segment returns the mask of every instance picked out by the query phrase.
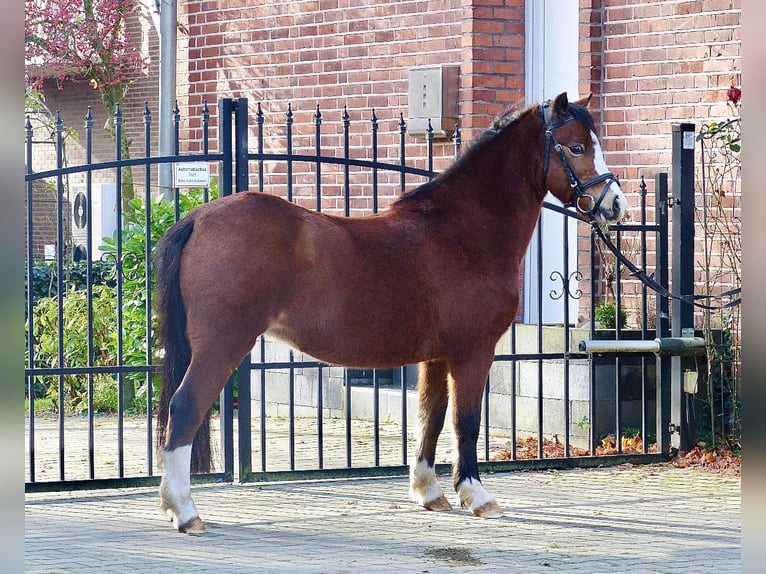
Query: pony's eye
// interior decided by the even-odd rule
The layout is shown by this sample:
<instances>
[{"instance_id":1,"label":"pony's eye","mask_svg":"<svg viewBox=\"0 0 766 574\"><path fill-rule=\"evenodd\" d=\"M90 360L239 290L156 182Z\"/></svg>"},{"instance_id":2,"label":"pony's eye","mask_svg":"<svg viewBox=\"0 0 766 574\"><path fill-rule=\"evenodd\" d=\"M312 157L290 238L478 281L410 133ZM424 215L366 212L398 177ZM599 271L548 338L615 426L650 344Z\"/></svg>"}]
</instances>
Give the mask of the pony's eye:
<instances>
[{"instance_id":1,"label":"pony's eye","mask_svg":"<svg viewBox=\"0 0 766 574\"><path fill-rule=\"evenodd\" d=\"M569 151L575 156L580 156L584 154L584 147L581 145L576 144L569 147Z\"/></svg>"}]
</instances>

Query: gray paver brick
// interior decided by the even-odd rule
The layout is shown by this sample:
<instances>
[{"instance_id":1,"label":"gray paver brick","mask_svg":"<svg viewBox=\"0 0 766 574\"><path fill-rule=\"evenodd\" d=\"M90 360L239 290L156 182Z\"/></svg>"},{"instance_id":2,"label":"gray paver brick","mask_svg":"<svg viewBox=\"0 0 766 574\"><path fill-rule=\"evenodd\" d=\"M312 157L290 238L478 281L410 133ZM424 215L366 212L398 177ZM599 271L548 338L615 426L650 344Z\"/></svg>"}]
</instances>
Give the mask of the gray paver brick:
<instances>
[{"instance_id":1,"label":"gray paver brick","mask_svg":"<svg viewBox=\"0 0 766 574\"><path fill-rule=\"evenodd\" d=\"M407 478L397 478L270 484L203 485L192 487L195 501L210 530L202 536L178 535L158 512L158 497L155 488L26 495L25 571L37 573L72 572L188 572L348 573L525 572L650 572L735 572L740 570L740 479L657 465L569 471L499 473L482 477L485 484L506 510L503 519L481 521L458 509L445 513L426 512L407 500ZM450 485L449 477L439 477L446 491Z\"/></svg>"}]
</instances>

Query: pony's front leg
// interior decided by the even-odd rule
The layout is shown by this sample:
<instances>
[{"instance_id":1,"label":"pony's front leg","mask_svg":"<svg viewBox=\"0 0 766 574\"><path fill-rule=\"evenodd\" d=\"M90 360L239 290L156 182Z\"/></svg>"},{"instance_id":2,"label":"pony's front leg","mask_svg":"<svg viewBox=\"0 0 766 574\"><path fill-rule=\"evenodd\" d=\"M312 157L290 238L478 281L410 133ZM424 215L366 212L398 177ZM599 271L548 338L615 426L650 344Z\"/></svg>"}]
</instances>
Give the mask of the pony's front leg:
<instances>
[{"instance_id":1,"label":"pony's front leg","mask_svg":"<svg viewBox=\"0 0 766 574\"><path fill-rule=\"evenodd\" d=\"M451 510L452 506L444 495L436 480L435 469L435 452L438 438L442 430L448 401L447 378L448 369L445 362L434 361L420 363L418 384L419 396L419 428L418 443L410 467L410 498L428 510L440 511Z\"/></svg>"},{"instance_id":2,"label":"pony's front leg","mask_svg":"<svg viewBox=\"0 0 766 574\"><path fill-rule=\"evenodd\" d=\"M484 488L479 477L477 454L477 443L481 419L481 405L489 367L485 369L463 365L457 368L452 367L449 383L452 400L453 421L455 432L457 458L453 464L453 474L454 486L461 503L461 507L470 510L474 515L484 518L494 518L502 516L502 510L492 495Z\"/></svg>"},{"instance_id":3,"label":"pony's front leg","mask_svg":"<svg viewBox=\"0 0 766 574\"><path fill-rule=\"evenodd\" d=\"M205 527L191 498L190 476L191 444L170 450L160 449L160 456L163 469L163 475L159 491L160 497L160 507L169 517L179 532L186 533L193 533L205 531Z\"/></svg>"}]
</instances>

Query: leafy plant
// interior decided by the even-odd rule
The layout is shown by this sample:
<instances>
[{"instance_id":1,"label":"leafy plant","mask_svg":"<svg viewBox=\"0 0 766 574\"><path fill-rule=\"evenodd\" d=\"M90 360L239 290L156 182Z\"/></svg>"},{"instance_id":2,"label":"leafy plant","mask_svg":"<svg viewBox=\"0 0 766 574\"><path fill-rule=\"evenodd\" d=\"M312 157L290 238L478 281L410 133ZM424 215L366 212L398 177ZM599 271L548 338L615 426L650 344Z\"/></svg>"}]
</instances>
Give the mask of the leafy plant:
<instances>
[{"instance_id":1,"label":"leafy plant","mask_svg":"<svg viewBox=\"0 0 766 574\"><path fill-rule=\"evenodd\" d=\"M32 294L35 301L47 297L56 297L58 292L57 264L49 262L35 262L31 271ZM87 272L86 261L70 262L64 271L63 283L65 292L72 290L85 290L87 285ZM107 285L114 288L114 264L102 261L92 261L92 284L97 285Z\"/></svg>"},{"instance_id":2,"label":"leafy plant","mask_svg":"<svg viewBox=\"0 0 766 574\"><path fill-rule=\"evenodd\" d=\"M104 272L101 284L93 286L92 341L93 366L141 366L158 362L155 341L151 340L156 332L156 317L152 315L147 326L148 294L153 283L151 273L147 277L147 237L149 241L149 252L176 219L176 203L168 199L155 197L147 205L139 199L131 200L132 210L125 215L119 248L116 233L101 246L107 261L97 267ZM59 364L58 299L49 288L50 296L39 297L34 307L34 341L35 367L88 367L88 294L77 274L68 272L67 290L62 297L64 338L61 342L63 363ZM113 374L94 374L92 392L86 375L63 375L65 412L84 412L87 408L90 393L96 411L113 411L117 409L118 383ZM148 384L158 385L158 378L141 373L123 374L123 398L126 409L143 412L147 409ZM37 378L34 387L34 397L48 397L59 409L59 379L56 375ZM178 210L180 217L203 202L203 189L195 189L178 197ZM121 305L120 310L114 288L118 283L115 272L118 256L121 263ZM55 270L42 265L37 272L55 277ZM118 348L118 312L122 323L122 345ZM214 184L209 191L211 200L218 196L218 188ZM147 211L150 224L148 236L146 231ZM51 279L40 283L51 284ZM72 264L73 269L82 264Z\"/></svg>"},{"instance_id":3,"label":"leafy plant","mask_svg":"<svg viewBox=\"0 0 766 574\"><path fill-rule=\"evenodd\" d=\"M713 121L703 125L697 137L701 149L700 188L702 205L696 208L697 219L704 233L703 241L704 257L699 266L702 278L702 292L709 297L741 285L741 127L740 106L742 91L733 85L727 92L727 100L735 117L724 121ZM706 343L707 370L704 391L696 399L702 401L702 415L698 421L699 433L709 433L711 444L737 449L741 446L741 409L740 392L741 312L738 305L728 309L703 309L701 325Z\"/></svg>"},{"instance_id":4,"label":"leafy plant","mask_svg":"<svg viewBox=\"0 0 766 574\"><path fill-rule=\"evenodd\" d=\"M88 365L88 328L87 291L70 290L63 298L63 328L65 335L62 342L61 357L59 357L58 316L58 302L56 298L44 298L39 301L34 310L35 367L83 367ZM115 300L108 286L100 285L93 288L92 350L94 366L112 366L116 364ZM43 376L35 386L35 397L48 397L57 408L63 407L66 412L82 412L88 408L88 381L85 375L64 375L62 379L63 395L63 405L60 404L58 376ZM101 384L108 384L104 379L112 379L108 374L96 374L92 377Z\"/></svg>"},{"instance_id":5,"label":"leafy plant","mask_svg":"<svg viewBox=\"0 0 766 574\"><path fill-rule=\"evenodd\" d=\"M610 302L602 302L594 310L595 321L604 329L615 329L616 325L616 307L614 303ZM627 321L627 314L625 310L620 309L620 327L624 328Z\"/></svg>"}]
</instances>

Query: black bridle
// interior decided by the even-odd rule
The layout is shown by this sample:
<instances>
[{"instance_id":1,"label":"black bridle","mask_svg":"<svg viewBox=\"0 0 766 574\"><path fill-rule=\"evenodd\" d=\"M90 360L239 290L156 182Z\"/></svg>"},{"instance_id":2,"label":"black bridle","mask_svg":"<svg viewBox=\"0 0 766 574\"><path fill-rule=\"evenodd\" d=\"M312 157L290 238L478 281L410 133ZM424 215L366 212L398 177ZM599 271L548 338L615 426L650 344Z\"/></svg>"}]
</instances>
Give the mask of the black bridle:
<instances>
[{"instance_id":1,"label":"black bridle","mask_svg":"<svg viewBox=\"0 0 766 574\"><path fill-rule=\"evenodd\" d=\"M581 213L587 216L590 222L595 222L596 214L611 184L616 182L619 186L619 179L610 172L598 175L582 184L572 169L563 150L563 146L557 141L553 131L577 119L572 115L568 115L554 124L551 119L550 114L551 101L549 100L540 105L539 112L545 124L545 140L543 170L543 185L547 179L547 173L549 162L551 145L555 149L562 163L574 193L572 199L566 204L574 207ZM597 200L585 194L585 190L604 182L603 188ZM581 200L586 198L589 202L589 207L585 208L581 204Z\"/></svg>"},{"instance_id":2,"label":"black bridle","mask_svg":"<svg viewBox=\"0 0 766 574\"><path fill-rule=\"evenodd\" d=\"M639 268L622 254L596 219L595 215L601 204L611 183L619 183L618 178L610 173L602 174L585 182L581 183L572 169L563 150L563 146L557 141L553 133L557 129L576 119L574 115L568 115L554 124L550 117L550 109L551 103L549 99L540 106L539 113L545 123L545 144L543 168L543 183L545 187L550 156L551 144L556 151L562 163L574 192L573 198L564 206L573 206L581 213L587 216L594 231L613 254L625 267L629 269L631 274L647 286L662 296L682 301L700 308L709 309L721 309L733 307L739 305L741 300L740 296L724 305L711 305L698 301L704 299L731 297L741 293L741 288L732 289L718 296L692 295L678 295L671 292L643 270ZM584 194L585 190L603 182L604 186L597 200L591 196ZM588 210L579 205L582 198L587 198L590 203Z\"/></svg>"}]
</instances>

